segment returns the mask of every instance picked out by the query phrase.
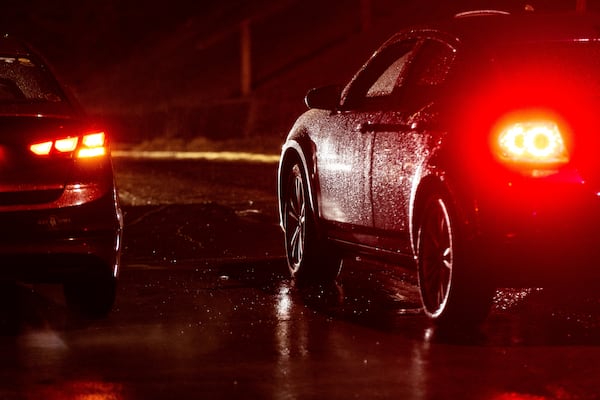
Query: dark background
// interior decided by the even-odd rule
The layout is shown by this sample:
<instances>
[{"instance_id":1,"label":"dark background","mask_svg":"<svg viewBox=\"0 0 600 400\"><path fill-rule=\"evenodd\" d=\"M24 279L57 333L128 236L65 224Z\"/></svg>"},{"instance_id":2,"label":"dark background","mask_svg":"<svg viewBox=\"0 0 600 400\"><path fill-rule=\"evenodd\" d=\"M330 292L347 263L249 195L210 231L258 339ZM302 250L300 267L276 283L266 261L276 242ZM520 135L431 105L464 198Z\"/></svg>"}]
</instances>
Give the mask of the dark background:
<instances>
[{"instance_id":1,"label":"dark background","mask_svg":"<svg viewBox=\"0 0 600 400\"><path fill-rule=\"evenodd\" d=\"M52 64L90 113L104 119L112 128L116 141L123 143L137 143L157 137L177 138L188 142L198 137L220 140L243 137L283 139L292 122L304 109L302 98L309 88L330 83L344 83L379 44L394 32L410 24L449 16L459 11L493 8L519 12L527 2L539 10L575 10L576 1L452 1L410 0L370 0L367 26L361 0L317 1L313 0L203 1L179 1L59 0L4 0L0 6L0 30L22 37L34 45ZM244 96L240 88L240 24L247 20L251 31L252 91ZM587 0L587 9L600 9L597 3Z\"/></svg>"}]
</instances>

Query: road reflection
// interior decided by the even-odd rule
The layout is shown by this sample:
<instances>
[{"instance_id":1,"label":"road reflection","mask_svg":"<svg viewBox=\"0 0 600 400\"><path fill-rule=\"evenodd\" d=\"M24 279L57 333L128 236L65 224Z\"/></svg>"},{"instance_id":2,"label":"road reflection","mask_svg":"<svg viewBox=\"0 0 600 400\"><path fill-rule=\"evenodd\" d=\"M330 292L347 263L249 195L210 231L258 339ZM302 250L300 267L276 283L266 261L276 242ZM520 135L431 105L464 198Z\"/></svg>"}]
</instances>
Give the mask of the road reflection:
<instances>
[{"instance_id":1,"label":"road reflection","mask_svg":"<svg viewBox=\"0 0 600 400\"><path fill-rule=\"evenodd\" d=\"M336 285L299 287L290 280L282 257L215 263L204 262L173 266L138 266L125 269L117 308L107 321L81 321L69 316L60 297L60 289L17 285L3 288L0 324L0 375L5 383L0 384L0 394L25 393L19 398L128 399L168 396L189 398L189 393L200 393L211 398L279 398L294 399L362 396L372 398L457 398L467 386L474 397L496 400L512 399L595 398L586 395L594 385L591 377L598 376L595 360L600 354L600 304L593 296L546 290L501 290L489 320L479 328L455 327L443 329L433 326L421 312L413 276L402 269L346 265Z\"/></svg>"},{"instance_id":2,"label":"road reflection","mask_svg":"<svg viewBox=\"0 0 600 400\"><path fill-rule=\"evenodd\" d=\"M34 399L57 400L123 400L127 398L123 393L123 385L119 384L94 381L75 381L73 382L63 382L38 388L31 392L27 398Z\"/></svg>"},{"instance_id":3,"label":"road reflection","mask_svg":"<svg viewBox=\"0 0 600 400\"><path fill-rule=\"evenodd\" d=\"M277 359L275 372L275 378L277 386L282 398L293 400L297 398L297 394L293 385L293 363L299 358L305 358L308 353L308 349L306 339L308 336L307 327L303 319L297 319L293 317L293 303L288 285L282 284L279 288L275 304L275 314L277 321L275 336L277 348Z\"/></svg>"},{"instance_id":4,"label":"road reflection","mask_svg":"<svg viewBox=\"0 0 600 400\"><path fill-rule=\"evenodd\" d=\"M322 286L298 286L288 279L284 279L277 285L273 313L276 317L277 367L274 371L276 382L276 398L292 399L318 397L320 393L333 393L337 395L360 392L368 386L371 398L386 397L393 393L403 393L399 398L426 399L428 344L411 345L412 339L396 337L393 331L383 337L373 336L364 313L373 313L381 317L375 303L363 297L350 299L341 284ZM313 382L308 388L306 382ZM350 336L348 330L353 332Z\"/></svg>"}]
</instances>

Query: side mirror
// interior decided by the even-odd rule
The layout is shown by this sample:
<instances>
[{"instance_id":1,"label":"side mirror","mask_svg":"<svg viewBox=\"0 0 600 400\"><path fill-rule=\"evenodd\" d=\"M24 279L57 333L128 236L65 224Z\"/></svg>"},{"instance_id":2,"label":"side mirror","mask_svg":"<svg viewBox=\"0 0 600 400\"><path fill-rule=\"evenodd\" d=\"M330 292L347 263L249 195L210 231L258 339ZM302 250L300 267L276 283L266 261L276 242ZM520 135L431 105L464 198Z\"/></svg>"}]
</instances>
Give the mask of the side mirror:
<instances>
[{"instance_id":1,"label":"side mirror","mask_svg":"<svg viewBox=\"0 0 600 400\"><path fill-rule=\"evenodd\" d=\"M332 110L336 109L339 105L341 94L341 87L338 85L331 85L327 86L310 89L305 97L305 103L309 109L317 109Z\"/></svg>"}]
</instances>

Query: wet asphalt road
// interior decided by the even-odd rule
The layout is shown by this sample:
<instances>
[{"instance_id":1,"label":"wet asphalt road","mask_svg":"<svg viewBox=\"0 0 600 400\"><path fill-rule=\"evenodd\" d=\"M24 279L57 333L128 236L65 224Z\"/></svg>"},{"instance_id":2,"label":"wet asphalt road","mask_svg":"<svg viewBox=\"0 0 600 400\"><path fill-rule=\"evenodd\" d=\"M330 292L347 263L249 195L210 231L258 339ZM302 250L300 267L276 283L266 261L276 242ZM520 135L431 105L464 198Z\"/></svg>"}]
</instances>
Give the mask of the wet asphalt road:
<instances>
[{"instance_id":1,"label":"wet asphalt road","mask_svg":"<svg viewBox=\"0 0 600 400\"><path fill-rule=\"evenodd\" d=\"M105 320L85 321L67 314L60 289L53 286L5 285L0 292L0 399L275 399L346 399L350 398L535 400L542 399L600 399L600 300L590 294L569 291L525 290L499 291L491 316L481 329L440 331L433 328L419 311L414 274L401 268L346 260L337 287L297 289L288 278L275 213L275 165L116 160L118 181L125 205L126 222L124 263L115 311Z\"/></svg>"}]
</instances>

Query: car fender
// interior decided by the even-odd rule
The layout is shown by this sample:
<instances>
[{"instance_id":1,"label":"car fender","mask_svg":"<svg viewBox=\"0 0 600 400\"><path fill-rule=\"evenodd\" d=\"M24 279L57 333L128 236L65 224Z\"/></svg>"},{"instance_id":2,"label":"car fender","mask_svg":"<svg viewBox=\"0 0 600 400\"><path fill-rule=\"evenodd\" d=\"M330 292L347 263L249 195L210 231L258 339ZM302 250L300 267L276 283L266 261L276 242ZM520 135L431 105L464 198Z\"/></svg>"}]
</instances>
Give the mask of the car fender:
<instances>
[{"instance_id":1,"label":"car fender","mask_svg":"<svg viewBox=\"0 0 600 400\"><path fill-rule=\"evenodd\" d=\"M477 234L477 219L476 200L473 193L462 188L459 170L442 168L441 156L439 152L434 152L431 158L418 167L413 179L411 190L409 212L410 241L413 256L416 256L417 245L418 225L426 198L434 192L444 195L448 200L458 219L466 237L471 238Z\"/></svg>"},{"instance_id":2,"label":"car fender","mask_svg":"<svg viewBox=\"0 0 600 400\"><path fill-rule=\"evenodd\" d=\"M410 240L413 257L416 259L417 251L417 247L418 227L425 200L431 193L438 191L446 191L444 180L444 174L440 171L434 168L429 168L422 164L418 167L412 183L411 192L409 203L409 218Z\"/></svg>"},{"instance_id":3,"label":"car fender","mask_svg":"<svg viewBox=\"0 0 600 400\"><path fill-rule=\"evenodd\" d=\"M294 158L299 160L304 173L308 180L308 192L309 200L312 210L314 210L318 225L319 216L317 196L317 187L316 180L317 178L314 145L305 131L304 133L291 134L283 146L278 169L278 199L280 225L283 230L283 192L285 183L283 174L285 169Z\"/></svg>"}]
</instances>

